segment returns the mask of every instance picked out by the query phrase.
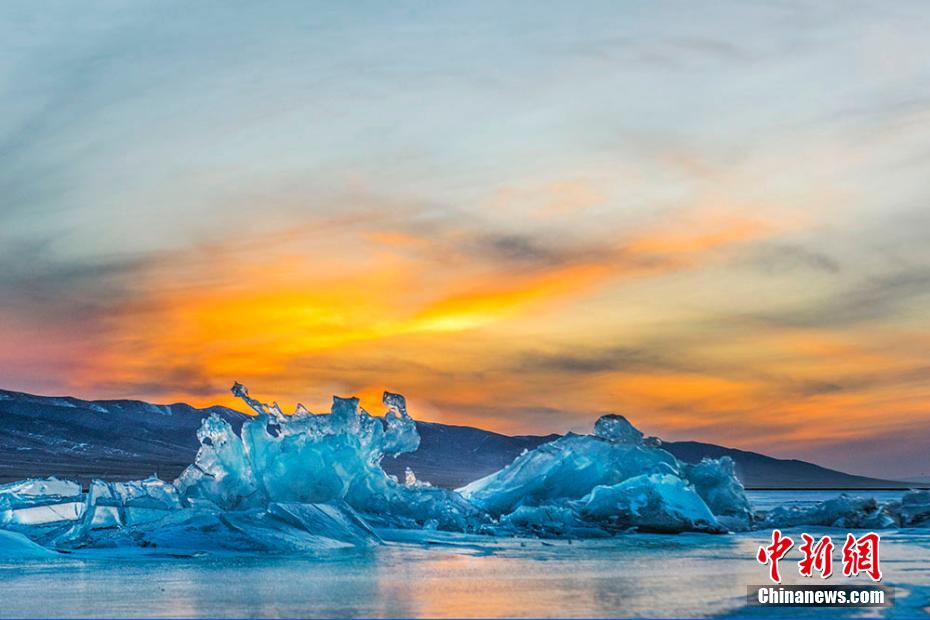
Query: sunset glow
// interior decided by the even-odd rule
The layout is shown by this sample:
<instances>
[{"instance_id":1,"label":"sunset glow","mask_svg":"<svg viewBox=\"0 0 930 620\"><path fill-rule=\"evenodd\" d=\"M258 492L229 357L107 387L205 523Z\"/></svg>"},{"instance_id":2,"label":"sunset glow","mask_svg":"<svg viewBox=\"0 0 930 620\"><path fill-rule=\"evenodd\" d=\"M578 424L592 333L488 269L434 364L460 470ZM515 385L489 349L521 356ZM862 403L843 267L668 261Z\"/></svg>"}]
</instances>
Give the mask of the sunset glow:
<instances>
[{"instance_id":1,"label":"sunset glow","mask_svg":"<svg viewBox=\"0 0 930 620\"><path fill-rule=\"evenodd\" d=\"M422 5L415 18L387 3L365 20L348 6L287 17L269 5L243 6L235 20L214 22L206 10L151 23L140 6L89 15L63 4L44 23L10 21L1 27L19 42L3 58L0 135L0 388L47 394L238 406L227 390L238 379L264 399L326 411L332 395L359 395L369 411L381 413L380 391L404 392L415 418L521 434L586 431L603 412L621 412L650 435L717 443L879 476L919 475L930 425L930 214L927 202L930 79L926 11L911 16L907 5L794 10L788 5L674 6L605 4L602 11L541 12L530 23L503 5ZM886 62L889 45L911 62Z\"/></svg>"}]
</instances>

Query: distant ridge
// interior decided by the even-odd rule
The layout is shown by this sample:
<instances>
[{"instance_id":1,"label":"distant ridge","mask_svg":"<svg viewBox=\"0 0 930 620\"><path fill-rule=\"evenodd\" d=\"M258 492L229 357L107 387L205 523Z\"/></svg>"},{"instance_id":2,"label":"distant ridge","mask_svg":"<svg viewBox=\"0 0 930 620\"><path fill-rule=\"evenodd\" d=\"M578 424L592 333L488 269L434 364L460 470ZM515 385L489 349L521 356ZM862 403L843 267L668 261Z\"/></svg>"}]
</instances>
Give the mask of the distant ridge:
<instances>
[{"instance_id":1,"label":"distant ridge","mask_svg":"<svg viewBox=\"0 0 930 620\"><path fill-rule=\"evenodd\" d=\"M201 410L186 404L157 405L135 400L109 400L87 401L70 397L50 397L0 390L0 482L51 475L85 481L95 478L115 480L138 479L154 473L167 480L173 480L193 460L199 445L195 434L203 418L216 412L238 429L249 416L219 405ZM419 479L454 489L506 466L521 453L560 436L508 436L476 428L417 421L422 446L414 453L385 458L382 465L387 472L402 478L407 467L411 467ZM802 461L777 459L756 453L711 444L687 441L666 443L662 446L682 461L696 462L705 457L717 458L726 455L734 459L739 477L748 488L906 488L920 484L855 476Z\"/></svg>"},{"instance_id":2,"label":"distant ridge","mask_svg":"<svg viewBox=\"0 0 930 620\"><path fill-rule=\"evenodd\" d=\"M224 407L197 409L186 404L156 405L134 400L111 400L87 401L69 397L45 397L0 389L0 481L52 475L86 482L94 478L114 480L143 478L155 473L164 479L172 480L191 462L199 446L196 434L203 418L216 411L238 428L249 416Z\"/></svg>"},{"instance_id":3,"label":"distant ridge","mask_svg":"<svg viewBox=\"0 0 930 620\"><path fill-rule=\"evenodd\" d=\"M382 466L387 472L401 477L408 466L421 478L442 486L456 488L493 472L508 464L525 449L531 449L540 444L556 439L560 435L511 437L474 428L417 422L421 437L421 448L416 452L383 459ZM772 489L895 489L923 486L918 483L886 480L853 475L825 468L805 461L779 459L756 453L705 443L684 441L663 443L662 447L682 461L694 463L705 457L714 458L729 456L735 461L738 478L749 488Z\"/></svg>"},{"instance_id":4,"label":"distant ridge","mask_svg":"<svg viewBox=\"0 0 930 620\"><path fill-rule=\"evenodd\" d=\"M736 463L737 474L747 487L762 489L891 489L909 488L920 485L913 482L892 481L849 474L827 468L806 461L791 459L779 459L758 453L693 441L668 442L662 446L682 461L691 462L699 462L703 457L715 458L726 455L731 457Z\"/></svg>"}]
</instances>

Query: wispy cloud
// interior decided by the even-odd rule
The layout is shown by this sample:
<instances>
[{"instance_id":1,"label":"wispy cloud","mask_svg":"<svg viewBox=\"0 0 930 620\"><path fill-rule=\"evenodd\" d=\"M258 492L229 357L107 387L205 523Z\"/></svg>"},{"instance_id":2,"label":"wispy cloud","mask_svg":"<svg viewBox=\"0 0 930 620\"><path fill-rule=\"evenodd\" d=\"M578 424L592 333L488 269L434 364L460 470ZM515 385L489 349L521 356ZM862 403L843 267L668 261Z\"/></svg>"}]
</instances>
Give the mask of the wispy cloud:
<instances>
[{"instance_id":1,"label":"wispy cloud","mask_svg":"<svg viewBox=\"0 0 930 620\"><path fill-rule=\"evenodd\" d=\"M791 308L775 313L764 314L760 318L771 323L792 327L808 327L840 329L858 324L889 320L903 312L914 311L923 306L930 297L930 270L919 268L864 279L855 287L819 299L799 308Z\"/></svg>"},{"instance_id":2,"label":"wispy cloud","mask_svg":"<svg viewBox=\"0 0 930 620\"><path fill-rule=\"evenodd\" d=\"M599 411L621 411L655 434L749 446L841 465L856 461L841 446L885 441L868 459L895 453L888 424L917 435L930 426L925 317L930 303L927 198L927 38L930 14L920 2L880 5L705 4L698 6L598 4L583 12L559 2L530 17L517 6L478 2L465 5L345 5L323 13L308 5L188 8L181 20L170 5L47 7L7 3L0 12L0 385L93 397L122 396L211 404L223 400L233 378L256 384L280 401L325 407L331 393L356 393L375 402L380 388L407 391L419 416L516 432L586 430Z\"/></svg>"}]
</instances>

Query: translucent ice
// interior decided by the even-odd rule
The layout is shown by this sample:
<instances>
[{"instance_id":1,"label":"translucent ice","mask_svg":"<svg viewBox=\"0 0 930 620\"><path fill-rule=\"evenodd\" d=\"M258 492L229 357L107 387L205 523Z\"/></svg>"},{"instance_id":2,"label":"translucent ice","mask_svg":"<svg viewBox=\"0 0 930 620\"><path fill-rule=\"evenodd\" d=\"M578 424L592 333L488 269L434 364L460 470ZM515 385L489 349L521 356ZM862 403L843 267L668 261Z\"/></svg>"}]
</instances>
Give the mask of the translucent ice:
<instances>
[{"instance_id":1,"label":"translucent ice","mask_svg":"<svg viewBox=\"0 0 930 620\"><path fill-rule=\"evenodd\" d=\"M902 527L930 527L930 490L922 490L920 491L911 491L905 494L900 501L889 506L889 510L895 514L899 521Z\"/></svg>"},{"instance_id":2,"label":"translucent ice","mask_svg":"<svg viewBox=\"0 0 930 620\"><path fill-rule=\"evenodd\" d=\"M139 523L128 526L94 529L73 540L57 541L57 546L64 549L106 548L132 554L145 553L184 555L204 553L302 553L328 549L378 544L379 539L365 522L345 504L339 502L325 505L305 504L271 504L265 508L239 511L223 511L202 507L180 509L169 513L159 520Z\"/></svg>"},{"instance_id":3,"label":"translucent ice","mask_svg":"<svg viewBox=\"0 0 930 620\"><path fill-rule=\"evenodd\" d=\"M622 443L640 444L643 440L643 433L636 429L624 416L613 414L609 414L601 417L596 421L594 428L594 435L613 442Z\"/></svg>"},{"instance_id":4,"label":"translucent ice","mask_svg":"<svg viewBox=\"0 0 930 620\"><path fill-rule=\"evenodd\" d=\"M910 492L899 501L880 506L875 500L843 496L805 508L779 508L754 516L730 458L685 464L663 449L658 438L646 437L621 415L600 417L591 435L570 434L523 453L503 469L454 491L428 485L408 468L401 482L380 468L383 457L417 450L420 438L402 395L384 392L385 416L371 416L360 407L358 399L334 397L330 414L313 414L300 405L293 414L285 415L277 404L260 403L238 382L232 389L256 414L237 431L219 415L208 416L197 433L201 446L192 465L172 484L154 477L134 482L93 481L85 493L77 483L54 479L30 480L0 486L0 557L28 556L49 549L68 551L105 548L121 553L310 553L322 549L380 544L378 532L388 532L440 530L541 537L603 537L631 531L666 532L693 531L715 533L761 527L820 525L850 528L925 527L930 523L930 492Z\"/></svg>"},{"instance_id":5,"label":"translucent ice","mask_svg":"<svg viewBox=\"0 0 930 620\"><path fill-rule=\"evenodd\" d=\"M575 510L565 504L549 504L540 506L521 506L509 514L502 516L498 532L522 535L531 534L542 538L561 537L585 538L605 537L611 535L608 531L597 526L583 522Z\"/></svg>"},{"instance_id":6,"label":"translucent ice","mask_svg":"<svg viewBox=\"0 0 930 620\"><path fill-rule=\"evenodd\" d=\"M84 498L81 487L78 483L51 478L45 479L31 479L0 485L0 527L38 526L74 520L82 514Z\"/></svg>"},{"instance_id":7,"label":"translucent ice","mask_svg":"<svg viewBox=\"0 0 930 620\"><path fill-rule=\"evenodd\" d=\"M729 459L708 460L696 465L683 464L658 446L658 441L649 441L622 416L608 414L595 422L594 435L584 436L571 434L522 454L510 465L497 472L463 487L460 491L464 497L509 527L522 525L533 532L565 533L594 528L609 531L632 528L654 531L696 531L719 532L728 529L747 529L752 518L744 490L735 475L733 464Z\"/></svg>"},{"instance_id":8,"label":"translucent ice","mask_svg":"<svg viewBox=\"0 0 930 620\"><path fill-rule=\"evenodd\" d=\"M47 549L34 542L24 535L16 532L6 531L0 529L0 560L52 557L55 553Z\"/></svg>"},{"instance_id":9,"label":"translucent ice","mask_svg":"<svg viewBox=\"0 0 930 620\"><path fill-rule=\"evenodd\" d=\"M495 516L510 513L521 505L534 506L554 500L578 499L590 492L596 486L610 486L641 474L662 473L679 474L678 461L668 452L630 443L616 443L600 437L570 434L521 455L511 464L499 471L469 484L459 490L465 498Z\"/></svg>"},{"instance_id":10,"label":"translucent ice","mask_svg":"<svg viewBox=\"0 0 930 620\"><path fill-rule=\"evenodd\" d=\"M145 480L128 482L110 482L95 480L91 483L87 492L82 513L74 525L57 539L58 541L77 540L86 537L91 530L135 525L160 520L172 512L182 508L177 489L172 485L153 476Z\"/></svg>"},{"instance_id":11,"label":"translucent ice","mask_svg":"<svg viewBox=\"0 0 930 620\"><path fill-rule=\"evenodd\" d=\"M636 476L615 485L594 487L590 492L578 500L548 503L538 506L521 506L500 519L503 526L517 533L531 533L540 537L561 536L589 538L606 536L624 531L638 531L672 533L686 531L717 533L726 531L691 485L676 476L669 474L652 474Z\"/></svg>"},{"instance_id":12,"label":"translucent ice","mask_svg":"<svg viewBox=\"0 0 930 620\"><path fill-rule=\"evenodd\" d=\"M873 498L851 497L845 493L835 498L820 502L808 507L780 506L768 512L760 525L764 528L789 527L804 525L815 525L847 528L882 529L897 526L896 519Z\"/></svg>"},{"instance_id":13,"label":"translucent ice","mask_svg":"<svg viewBox=\"0 0 930 620\"><path fill-rule=\"evenodd\" d=\"M279 408L263 404L251 398L244 387L237 383L233 389L258 415L244 424L239 435L220 417L212 416L205 421L198 434L202 445L192 466L183 472L176 484L184 501L208 501L223 510L240 510L264 507L275 502L302 503L323 503L342 500L377 523L405 527L422 527L428 524L441 529L464 530L476 522L480 513L453 491L421 485L404 485L386 474L380 466L383 456L416 450L420 442L415 423L408 413L403 396L385 391L383 401L388 409L383 419L373 417L359 407L359 399L334 397L330 415L315 415L304 411L288 416L278 415Z\"/></svg>"},{"instance_id":14,"label":"translucent ice","mask_svg":"<svg viewBox=\"0 0 930 620\"><path fill-rule=\"evenodd\" d=\"M0 485L0 507L22 507L31 506L39 503L44 504L65 501L80 498L83 489L76 483L51 477L44 479L31 479Z\"/></svg>"},{"instance_id":15,"label":"translucent ice","mask_svg":"<svg viewBox=\"0 0 930 620\"><path fill-rule=\"evenodd\" d=\"M747 530L752 524L752 511L743 486L736 476L735 464L730 457L724 456L718 459L705 458L697 464L683 463L682 468L685 479L693 485L696 491L721 524L733 531Z\"/></svg>"},{"instance_id":16,"label":"translucent ice","mask_svg":"<svg viewBox=\"0 0 930 620\"><path fill-rule=\"evenodd\" d=\"M573 504L583 520L598 523L603 527L615 530L634 528L642 531L665 532L700 531L719 533L726 531L719 523L711 511L692 486L684 480L671 474L653 474L636 476L616 485L595 487L588 495Z\"/></svg>"}]
</instances>

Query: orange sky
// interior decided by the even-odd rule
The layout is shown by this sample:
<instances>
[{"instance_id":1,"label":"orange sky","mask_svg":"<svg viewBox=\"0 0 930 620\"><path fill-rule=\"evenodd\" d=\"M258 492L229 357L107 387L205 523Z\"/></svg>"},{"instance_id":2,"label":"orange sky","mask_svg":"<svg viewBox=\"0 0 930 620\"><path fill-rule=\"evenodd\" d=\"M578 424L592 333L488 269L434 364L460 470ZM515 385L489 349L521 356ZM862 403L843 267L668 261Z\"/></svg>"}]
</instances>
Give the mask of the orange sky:
<instances>
[{"instance_id":1,"label":"orange sky","mask_svg":"<svg viewBox=\"0 0 930 620\"><path fill-rule=\"evenodd\" d=\"M472 250L469 231L447 230L441 237L369 231L363 223L341 228L336 243L328 231L288 230L263 233L228 244L206 244L132 270L132 297L98 318L99 332L89 339L79 330L56 334L54 349L23 355L37 334L14 334L5 354L39 366L51 355L70 366L53 391L88 397L133 397L157 401L242 407L227 391L233 379L247 383L257 395L292 409L299 401L314 410L326 410L331 394L359 395L370 410L380 412L379 394L384 388L408 394L415 416L431 420L474 425L509 433L585 431L600 413L619 410L647 431L670 439L695 438L784 454L823 442L869 438L886 427L876 411L920 428L929 401L920 381L928 340L920 328L904 325L866 331L779 325L777 321L740 314L739 294L728 300L726 287L715 288L712 302L703 298L706 277L764 239L790 233L797 223L768 222L737 213L697 209L609 236L603 244L583 251L554 242L553 256L505 259ZM663 308L670 288L682 296L680 304ZM710 309L732 314L714 319ZM352 247L351 253L335 251L332 246Z\"/></svg>"},{"instance_id":2,"label":"orange sky","mask_svg":"<svg viewBox=\"0 0 930 620\"><path fill-rule=\"evenodd\" d=\"M263 400L326 410L332 395L358 395L376 413L382 389L406 393L415 417L515 433L586 431L602 412L621 412L650 435L714 442L881 476L930 475L926 437L930 436L930 222L927 207L927 62L925 15L862 7L814 20L777 6L703 7L685 20L656 4L625 13L618 5L584 13L554 8L532 22L506 8L425 6L416 19L386 4L376 20L362 19L348 7L287 20L257 4L241 22L193 14L182 23L132 10L91 15L64 9L8 35L18 41L3 62L16 86L0 94L0 387L49 394L238 406L227 389L237 379Z\"/></svg>"}]
</instances>

